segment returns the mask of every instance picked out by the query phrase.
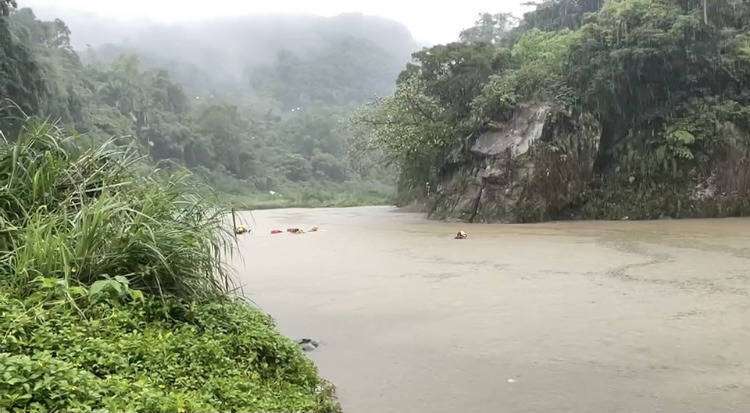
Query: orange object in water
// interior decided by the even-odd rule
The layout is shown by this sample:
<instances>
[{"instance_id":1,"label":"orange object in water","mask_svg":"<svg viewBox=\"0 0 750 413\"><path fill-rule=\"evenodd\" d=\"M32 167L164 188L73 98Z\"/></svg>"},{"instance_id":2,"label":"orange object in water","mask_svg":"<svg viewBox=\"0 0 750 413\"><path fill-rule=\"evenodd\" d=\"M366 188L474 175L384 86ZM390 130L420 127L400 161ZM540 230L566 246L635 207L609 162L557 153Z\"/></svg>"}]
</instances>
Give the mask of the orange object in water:
<instances>
[{"instance_id":1,"label":"orange object in water","mask_svg":"<svg viewBox=\"0 0 750 413\"><path fill-rule=\"evenodd\" d=\"M271 234L279 234L283 232L280 230L273 230L272 229Z\"/></svg>"}]
</instances>

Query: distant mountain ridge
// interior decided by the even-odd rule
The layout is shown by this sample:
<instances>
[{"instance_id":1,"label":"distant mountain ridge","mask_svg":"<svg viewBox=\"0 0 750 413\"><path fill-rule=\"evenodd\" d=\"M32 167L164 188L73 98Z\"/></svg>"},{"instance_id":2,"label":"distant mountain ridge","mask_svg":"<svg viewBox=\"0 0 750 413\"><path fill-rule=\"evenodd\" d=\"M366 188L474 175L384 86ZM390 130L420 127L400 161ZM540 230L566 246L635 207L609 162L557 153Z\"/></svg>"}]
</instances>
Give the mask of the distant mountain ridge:
<instances>
[{"instance_id":1,"label":"distant mountain ridge","mask_svg":"<svg viewBox=\"0 0 750 413\"><path fill-rule=\"evenodd\" d=\"M82 13L35 8L36 13L45 18L56 18L57 14L71 28L73 45L88 64L98 60L106 63L123 54L138 54L145 67L165 67L189 90L199 93L220 91L236 94L238 85L248 85L257 69L273 66L281 52L289 52L304 62L336 54L338 50L331 50L344 42L354 42L360 45L349 49L361 49L365 59L376 56L377 63L363 74L365 83L378 86L371 93L381 95L391 92L395 78L419 46L407 28L403 24L384 18L351 13L328 17L300 14L267 14L176 23L130 22L96 19Z\"/></svg>"}]
</instances>

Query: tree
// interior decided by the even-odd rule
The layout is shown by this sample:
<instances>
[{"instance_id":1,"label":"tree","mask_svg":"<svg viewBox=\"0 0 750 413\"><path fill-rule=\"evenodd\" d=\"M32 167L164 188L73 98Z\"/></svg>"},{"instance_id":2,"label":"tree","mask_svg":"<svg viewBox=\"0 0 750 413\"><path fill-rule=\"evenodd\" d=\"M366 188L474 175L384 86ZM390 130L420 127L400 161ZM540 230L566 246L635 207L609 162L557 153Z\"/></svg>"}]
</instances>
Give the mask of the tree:
<instances>
[{"instance_id":1,"label":"tree","mask_svg":"<svg viewBox=\"0 0 750 413\"><path fill-rule=\"evenodd\" d=\"M480 92L484 84L492 74L496 74L507 68L510 60L510 51L487 43L456 43L440 45L412 54L416 63L409 65L399 78L399 83L413 72L420 80L420 84L426 95L437 100L454 123L459 123L470 111L470 105L472 101Z\"/></svg>"},{"instance_id":2,"label":"tree","mask_svg":"<svg viewBox=\"0 0 750 413\"><path fill-rule=\"evenodd\" d=\"M0 15L5 17L9 16L11 8L17 8L17 4L16 0L0 0Z\"/></svg>"},{"instance_id":3,"label":"tree","mask_svg":"<svg viewBox=\"0 0 750 413\"><path fill-rule=\"evenodd\" d=\"M406 70L400 77L397 89L393 96L378 100L375 105L362 109L354 114L351 121L353 129L360 140L354 144L362 151L376 149L382 151L387 160L397 168L399 174L398 181L398 190L402 195L422 197L426 182L432 182L433 188L436 179L435 170L440 161L440 156L460 143L458 126L437 99L427 95L424 83L416 70Z\"/></svg>"},{"instance_id":4,"label":"tree","mask_svg":"<svg viewBox=\"0 0 750 413\"><path fill-rule=\"evenodd\" d=\"M704 24L708 24L707 4L707 0L704 0L703 3L704 22Z\"/></svg>"},{"instance_id":5,"label":"tree","mask_svg":"<svg viewBox=\"0 0 750 413\"><path fill-rule=\"evenodd\" d=\"M461 42L469 43L474 42L482 42L494 44L498 44L502 40L506 33L516 26L519 20L510 13L500 13L496 14L482 13L476 21L474 26L464 30L460 33L459 38Z\"/></svg>"},{"instance_id":6,"label":"tree","mask_svg":"<svg viewBox=\"0 0 750 413\"><path fill-rule=\"evenodd\" d=\"M738 99L743 92L746 74L742 64L726 69L721 66L737 60L727 53L730 49L721 45L721 35L741 36L740 32L718 31L713 27L702 24L703 17L696 4L693 10L683 8L673 0L631 0L607 2L602 10L590 19L582 28L581 40L573 46L568 72L571 85L576 88L585 108L599 116L603 125L599 166L612 165L626 147L644 150L667 139L667 132L674 121L688 111L684 106L691 98L716 95Z\"/></svg>"},{"instance_id":7,"label":"tree","mask_svg":"<svg viewBox=\"0 0 750 413\"><path fill-rule=\"evenodd\" d=\"M39 113L49 99L49 87L44 75L44 71L37 59L29 48L18 39L13 32L10 18L0 18L0 131L7 136L15 136L15 129L19 126L18 119L20 114L18 110L28 115L33 115ZM4 0L0 0L0 5L7 7L9 3Z\"/></svg>"},{"instance_id":8,"label":"tree","mask_svg":"<svg viewBox=\"0 0 750 413\"><path fill-rule=\"evenodd\" d=\"M579 28L583 20L583 16L587 13L595 12L601 9L606 1L603 0L544 0L540 2L528 2L523 4L529 6L536 6L535 10L526 13L521 26L528 28L538 28L542 30L556 30L565 28L574 29Z\"/></svg>"}]
</instances>

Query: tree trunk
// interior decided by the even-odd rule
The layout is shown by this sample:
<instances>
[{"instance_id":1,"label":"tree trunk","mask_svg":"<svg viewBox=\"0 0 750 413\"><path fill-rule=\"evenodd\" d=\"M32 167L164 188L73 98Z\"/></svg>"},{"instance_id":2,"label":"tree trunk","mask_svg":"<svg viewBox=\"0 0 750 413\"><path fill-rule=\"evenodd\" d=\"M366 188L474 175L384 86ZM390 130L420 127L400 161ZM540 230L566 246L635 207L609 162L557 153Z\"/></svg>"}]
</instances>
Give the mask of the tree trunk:
<instances>
[{"instance_id":1,"label":"tree trunk","mask_svg":"<svg viewBox=\"0 0 750 413\"><path fill-rule=\"evenodd\" d=\"M703 2L704 22L707 26L708 24L707 7L707 0L704 0Z\"/></svg>"}]
</instances>

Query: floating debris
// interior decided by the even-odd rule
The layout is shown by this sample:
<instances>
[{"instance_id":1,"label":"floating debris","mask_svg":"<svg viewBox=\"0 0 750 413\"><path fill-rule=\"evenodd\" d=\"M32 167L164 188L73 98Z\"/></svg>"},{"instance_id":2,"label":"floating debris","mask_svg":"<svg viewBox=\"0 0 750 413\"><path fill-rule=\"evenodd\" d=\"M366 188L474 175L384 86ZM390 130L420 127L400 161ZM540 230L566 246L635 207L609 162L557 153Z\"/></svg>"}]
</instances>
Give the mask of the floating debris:
<instances>
[{"instance_id":1,"label":"floating debris","mask_svg":"<svg viewBox=\"0 0 750 413\"><path fill-rule=\"evenodd\" d=\"M307 338L302 338L298 340L297 339L297 344L299 344L303 351L307 352L312 351L319 347L319 343L317 341Z\"/></svg>"},{"instance_id":2,"label":"floating debris","mask_svg":"<svg viewBox=\"0 0 750 413\"><path fill-rule=\"evenodd\" d=\"M318 226L313 226L313 228L312 226L308 232L316 232L320 229L319 228Z\"/></svg>"},{"instance_id":3,"label":"floating debris","mask_svg":"<svg viewBox=\"0 0 750 413\"><path fill-rule=\"evenodd\" d=\"M458 231L458 232L454 238L455 239L464 239L468 238L468 234L465 231L461 230L462 231Z\"/></svg>"},{"instance_id":4,"label":"floating debris","mask_svg":"<svg viewBox=\"0 0 750 413\"><path fill-rule=\"evenodd\" d=\"M305 231L300 228L293 227L295 228L289 228L288 227L287 232L295 234L303 234Z\"/></svg>"},{"instance_id":5,"label":"floating debris","mask_svg":"<svg viewBox=\"0 0 750 413\"><path fill-rule=\"evenodd\" d=\"M276 229L275 229L271 231L271 234L279 234L283 233L283 231Z\"/></svg>"},{"instance_id":6,"label":"floating debris","mask_svg":"<svg viewBox=\"0 0 750 413\"><path fill-rule=\"evenodd\" d=\"M242 225L240 225L235 228L235 234L240 235L240 234L244 234L248 232L248 229Z\"/></svg>"}]
</instances>

